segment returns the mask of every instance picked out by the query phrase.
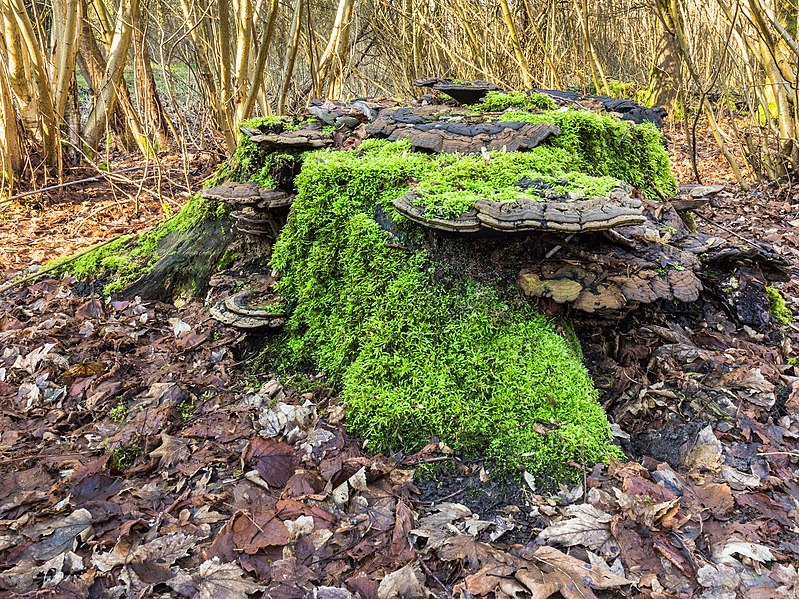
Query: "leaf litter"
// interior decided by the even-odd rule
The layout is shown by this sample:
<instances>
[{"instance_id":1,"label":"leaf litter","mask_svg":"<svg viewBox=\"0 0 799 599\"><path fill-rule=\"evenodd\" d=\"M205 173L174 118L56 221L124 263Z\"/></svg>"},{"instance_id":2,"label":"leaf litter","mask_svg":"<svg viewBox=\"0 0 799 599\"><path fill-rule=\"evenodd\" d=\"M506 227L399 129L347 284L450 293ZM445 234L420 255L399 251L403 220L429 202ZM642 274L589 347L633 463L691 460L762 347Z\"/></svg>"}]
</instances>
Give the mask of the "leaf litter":
<instances>
[{"instance_id":1,"label":"leaf litter","mask_svg":"<svg viewBox=\"0 0 799 599\"><path fill-rule=\"evenodd\" d=\"M0 550L0 595L79 597L157 597L383 599L398 597L631 597L674 598L793 597L799 595L799 371L786 363L798 336L790 325L782 338L737 325L729 313L704 304L682 312L643 310L619 324L596 321L576 323L597 381L609 380L603 392L615 433L631 461L586 469L582 483L544 495L528 472L523 485L502 485L490 478L491 464L465 462L435 441L413 456L370 455L342 429L342 407L329 391L299 392L278 379L254 381L237 361L242 341L210 320L201 301L177 307L138 299L113 301L80 294L86 290L68 278L43 280L12 289L0 298ZM766 238L783 255L797 257L797 236L779 217L799 201L790 190L754 197L723 192L711 217L730 231ZM435 481L414 474L412 467L442 462L452 468ZM790 308L797 309L797 282L794 277L780 287Z\"/></svg>"}]
</instances>

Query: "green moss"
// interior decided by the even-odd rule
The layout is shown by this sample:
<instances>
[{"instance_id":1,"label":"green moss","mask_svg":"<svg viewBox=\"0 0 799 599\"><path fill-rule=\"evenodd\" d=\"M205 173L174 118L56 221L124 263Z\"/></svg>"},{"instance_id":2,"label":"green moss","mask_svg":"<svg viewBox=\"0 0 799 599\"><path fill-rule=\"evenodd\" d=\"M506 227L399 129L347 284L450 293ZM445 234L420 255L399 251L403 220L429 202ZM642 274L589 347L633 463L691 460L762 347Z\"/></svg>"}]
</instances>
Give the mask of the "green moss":
<instances>
[{"instance_id":1,"label":"green moss","mask_svg":"<svg viewBox=\"0 0 799 599\"><path fill-rule=\"evenodd\" d=\"M570 472L567 462L591 464L619 454L610 443L610 430L589 376L577 354L545 318L513 291L468 280L420 248L400 251L389 246L399 224L412 247L414 226L395 213L390 202L407 190L411 181L429 178L443 166L464 160L450 156L431 156L408 151L407 145L372 141L357 152L316 152L308 155L295 182L298 194L288 221L274 249L273 264L283 274L278 289L292 309L281 357L283 367L311 362L341 385L350 431L368 440L371 449L415 451L435 435L450 446L473 456L488 455L510 469L520 466L562 476ZM465 171L477 169L480 162L464 161Z\"/></svg>"},{"instance_id":2,"label":"green moss","mask_svg":"<svg viewBox=\"0 0 799 599\"><path fill-rule=\"evenodd\" d=\"M214 187L226 181L253 181L264 187L272 188L276 186L275 174L280 169L288 165L294 164L299 158L299 153L273 152L251 141L247 135L241 134L236 152L229 160L222 163L213 177L209 181L206 187ZM256 128L277 133L296 130L303 124L286 117L268 116L248 120L241 123L242 127Z\"/></svg>"},{"instance_id":3,"label":"green moss","mask_svg":"<svg viewBox=\"0 0 799 599\"><path fill-rule=\"evenodd\" d=\"M663 145L660 131L651 122L638 125L608 115L582 110L568 110L537 113L520 111L504 113L499 120L506 122L546 122L556 124L560 129L560 134L549 138L544 144L548 146L563 149L574 158L571 166L574 170L593 175L602 175L614 177L637 187L650 199L658 199L661 194L667 196L677 192L676 181L671 173L668 155Z\"/></svg>"},{"instance_id":4,"label":"green moss","mask_svg":"<svg viewBox=\"0 0 799 599\"><path fill-rule=\"evenodd\" d=\"M69 256L57 259L47 264L46 268L55 267L53 273L57 275L68 272L78 279L94 278L102 269L103 262L109 259L113 260L116 257L129 251L133 241L133 236L125 235L107 244L101 244L73 261Z\"/></svg>"},{"instance_id":5,"label":"green moss","mask_svg":"<svg viewBox=\"0 0 799 599\"><path fill-rule=\"evenodd\" d=\"M787 363L791 366L795 367L799 367L799 356L794 356L796 357L791 357L787 359Z\"/></svg>"},{"instance_id":6,"label":"green moss","mask_svg":"<svg viewBox=\"0 0 799 599\"><path fill-rule=\"evenodd\" d=\"M185 233L207 218L221 219L229 213L232 208L224 203L207 200L197 195L191 198L178 214L171 218L160 222L156 227L137 238L125 235L109 244L100 246L71 262L68 257L52 263L48 266L58 266L54 271L55 275L68 272L79 279L104 280L103 295L110 296L118 294L135 281L149 272L160 257L159 249L164 239L172 233Z\"/></svg>"},{"instance_id":7,"label":"green moss","mask_svg":"<svg viewBox=\"0 0 799 599\"><path fill-rule=\"evenodd\" d=\"M109 416L115 423L120 424L125 421L127 416L127 412L128 408L126 403L122 401L109 411Z\"/></svg>"},{"instance_id":8,"label":"green moss","mask_svg":"<svg viewBox=\"0 0 799 599\"><path fill-rule=\"evenodd\" d=\"M619 181L611 177L595 177L571 171L565 173L557 162L541 161L540 154L545 152L533 150L525 153L494 153L487 159L480 157L464 157L452 167L444 167L435 176L435 180L422 182L415 188L416 204L425 206L428 216L456 217L469 210L477 199L486 199L504 203L513 203L522 199L543 200L553 197L562 198L571 193L579 193L581 197L606 197L610 191L619 185ZM474 161L478 167L472 178L463 178L450 172L462 172L463 162ZM541 188L522 189L514 184L524 178L535 180Z\"/></svg>"},{"instance_id":9,"label":"green moss","mask_svg":"<svg viewBox=\"0 0 799 599\"><path fill-rule=\"evenodd\" d=\"M487 112L497 112L505 110L512 107L527 110L537 109L540 110L556 110L556 105L550 96L539 93L527 94L523 92L504 92L490 91L481 102L473 106L474 109Z\"/></svg>"},{"instance_id":10,"label":"green moss","mask_svg":"<svg viewBox=\"0 0 799 599\"><path fill-rule=\"evenodd\" d=\"M132 441L125 445L116 448L112 450L108 462L108 466L111 471L121 473L125 471L133 465L137 457L143 455L142 439L138 435Z\"/></svg>"},{"instance_id":11,"label":"green moss","mask_svg":"<svg viewBox=\"0 0 799 599\"><path fill-rule=\"evenodd\" d=\"M231 267L235 263L238 258L238 253L230 250L226 250L219 262L217 266L217 271L225 270Z\"/></svg>"},{"instance_id":12,"label":"green moss","mask_svg":"<svg viewBox=\"0 0 799 599\"><path fill-rule=\"evenodd\" d=\"M784 325L787 325L794 321L794 317L791 311L787 306L784 298L777 288L768 286L765 288L766 294L770 304L769 309L771 313L777 321Z\"/></svg>"},{"instance_id":13,"label":"green moss","mask_svg":"<svg viewBox=\"0 0 799 599\"><path fill-rule=\"evenodd\" d=\"M678 214L688 230L692 233L696 233L697 229L696 220L693 214L688 210L678 211Z\"/></svg>"}]
</instances>

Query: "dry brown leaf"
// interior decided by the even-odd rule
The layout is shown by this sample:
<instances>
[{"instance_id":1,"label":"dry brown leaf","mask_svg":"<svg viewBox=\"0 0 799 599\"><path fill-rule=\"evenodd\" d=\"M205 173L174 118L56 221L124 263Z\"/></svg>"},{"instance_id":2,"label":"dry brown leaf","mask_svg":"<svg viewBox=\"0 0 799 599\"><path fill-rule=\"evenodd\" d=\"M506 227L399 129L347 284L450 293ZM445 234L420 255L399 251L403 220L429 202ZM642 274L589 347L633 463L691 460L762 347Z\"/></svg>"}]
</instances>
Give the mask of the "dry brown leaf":
<instances>
[{"instance_id":1,"label":"dry brown leaf","mask_svg":"<svg viewBox=\"0 0 799 599\"><path fill-rule=\"evenodd\" d=\"M445 561L461 561L466 560L470 569L475 570L482 566L497 564L513 564L517 561L510 555L488 544L477 541L473 536L466 534L461 534L448 539L437 551L439 558Z\"/></svg>"},{"instance_id":2,"label":"dry brown leaf","mask_svg":"<svg viewBox=\"0 0 799 599\"><path fill-rule=\"evenodd\" d=\"M426 579L424 575L416 565L411 563L400 569L385 576L378 588L378 599L420 599L428 597L428 593L424 586Z\"/></svg>"},{"instance_id":3,"label":"dry brown leaf","mask_svg":"<svg viewBox=\"0 0 799 599\"><path fill-rule=\"evenodd\" d=\"M79 364L71 367L61 374L61 379L65 384L70 385L78 379L85 378L102 374L107 371L105 365L97 362L90 362L85 364Z\"/></svg>"},{"instance_id":4,"label":"dry brown leaf","mask_svg":"<svg viewBox=\"0 0 799 599\"><path fill-rule=\"evenodd\" d=\"M720 471L722 459L722 445L713 432L712 426L708 425L700 431L695 442L686 444L680 448L680 460L682 465L689 470L708 470L713 472Z\"/></svg>"},{"instance_id":5,"label":"dry brown leaf","mask_svg":"<svg viewBox=\"0 0 799 599\"><path fill-rule=\"evenodd\" d=\"M92 516L88 510L81 508L73 512L64 518L47 522L42 525L32 527L25 533L32 536L43 536L43 539L29 548L19 560L26 561L31 559L41 561L47 561L62 553L73 549L77 538L85 540L91 534L92 524Z\"/></svg>"},{"instance_id":6,"label":"dry brown leaf","mask_svg":"<svg viewBox=\"0 0 799 599\"><path fill-rule=\"evenodd\" d=\"M403 561L411 558L415 554L409 539L410 532L413 527L413 512L405 501L399 501L396 506L395 511L395 519L389 551L390 555L394 556Z\"/></svg>"},{"instance_id":7,"label":"dry brown leaf","mask_svg":"<svg viewBox=\"0 0 799 599\"><path fill-rule=\"evenodd\" d=\"M283 488L293 475L299 462L292 447L285 443L268 438L260 437L255 437L250 442L244 454L244 461L249 465L255 468L266 483L275 488Z\"/></svg>"},{"instance_id":8,"label":"dry brown leaf","mask_svg":"<svg viewBox=\"0 0 799 599\"><path fill-rule=\"evenodd\" d=\"M272 509L268 511L262 511L251 514L241 511L236 512L231 518L229 526L232 533L232 539L234 547L248 554L254 554L264 548L272 546L283 546L289 542L289 531Z\"/></svg>"},{"instance_id":9,"label":"dry brown leaf","mask_svg":"<svg viewBox=\"0 0 799 599\"><path fill-rule=\"evenodd\" d=\"M516 571L515 578L531 592L531 599L547 599L559 591L565 599L597 599L591 589L577 581L572 581L566 578L561 572L555 571L545 573L532 565Z\"/></svg>"},{"instance_id":10,"label":"dry brown leaf","mask_svg":"<svg viewBox=\"0 0 799 599\"><path fill-rule=\"evenodd\" d=\"M701 486L695 486L694 491L697 497L705 507L709 508L712 514L717 518L724 519L731 513L734 508L735 502L730 486L726 484L714 483L708 483Z\"/></svg>"},{"instance_id":11,"label":"dry brown leaf","mask_svg":"<svg viewBox=\"0 0 799 599\"><path fill-rule=\"evenodd\" d=\"M161 445L149 453L150 457L159 459L160 466L164 468L169 468L188 459L192 455L186 442L173 436L171 436L164 432L160 433Z\"/></svg>"},{"instance_id":12,"label":"dry brown leaf","mask_svg":"<svg viewBox=\"0 0 799 599\"><path fill-rule=\"evenodd\" d=\"M94 554L91 558L92 564L102 572L107 572L120 565L134 563L143 563L154 562L170 566L179 559L188 555L189 551L196 546L198 537L181 533L175 533L158 537L150 542L134 546L125 538L120 539L111 552Z\"/></svg>"},{"instance_id":13,"label":"dry brown leaf","mask_svg":"<svg viewBox=\"0 0 799 599\"><path fill-rule=\"evenodd\" d=\"M619 553L610 529L611 516L599 509L589 504L579 504L566 507L566 515L571 517L569 519L554 523L542 531L537 538L537 543L544 544L550 542L562 545L567 547L581 545L607 556L614 556Z\"/></svg>"},{"instance_id":14,"label":"dry brown leaf","mask_svg":"<svg viewBox=\"0 0 799 599\"><path fill-rule=\"evenodd\" d=\"M199 597L199 599L246 599L247 595L261 591L265 588L244 577L244 571L234 563L220 563L217 557L201 564L196 575L180 574L165 583L177 592L190 597Z\"/></svg>"},{"instance_id":15,"label":"dry brown leaf","mask_svg":"<svg viewBox=\"0 0 799 599\"><path fill-rule=\"evenodd\" d=\"M496 592L499 588L502 582L515 573L517 567L506 565L490 565L482 568L477 572L466 577L464 581L455 586L453 590L453 596L457 596L466 591L475 596L485 596Z\"/></svg>"},{"instance_id":16,"label":"dry brown leaf","mask_svg":"<svg viewBox=\"0 0 799 599\"><path fill-rule=\"evenodd\" d=\"M587 563L566 554L552 547L542 546L535 551L533 556L548 566L564 573L569 577L579 580L594 589L608 589L629 584L633 582L617 575L607 568L594 564Z\"/></svg>"}]
</instances>

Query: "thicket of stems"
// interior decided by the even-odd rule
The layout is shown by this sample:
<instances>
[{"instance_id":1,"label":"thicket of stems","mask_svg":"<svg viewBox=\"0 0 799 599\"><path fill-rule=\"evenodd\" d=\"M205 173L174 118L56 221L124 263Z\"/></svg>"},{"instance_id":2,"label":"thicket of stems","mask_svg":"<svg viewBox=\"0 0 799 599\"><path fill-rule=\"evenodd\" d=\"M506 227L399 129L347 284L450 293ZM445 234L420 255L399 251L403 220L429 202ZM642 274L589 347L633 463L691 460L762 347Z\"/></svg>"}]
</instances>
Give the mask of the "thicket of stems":
<instances>
[{"instance_id":1,"label":"thicket of stems","mask_svg":"<svg viewBox=\"0 0 799 599\"><path fill-rule=\"evenodd\" d=\"M717 142L740 181L778 178L792 173L799 160L799 11L794 0L571 0L323 0L41 0L0 0L0 189L7 194L16 186L62 179L64 165L119 148L152 157L171 146L183 151L221 144L227 154L236 148L239 123L251 116L299 112L312 97L337 99L384 94L406 96L418 93L411 84L415 78L433 76L490 81L509 89L572 87L604 94L633 93L641 101L663 105L692 132L698 113L705 117ZM621 89L617 81L636 84Z\"/></svg>"}]
</instances>

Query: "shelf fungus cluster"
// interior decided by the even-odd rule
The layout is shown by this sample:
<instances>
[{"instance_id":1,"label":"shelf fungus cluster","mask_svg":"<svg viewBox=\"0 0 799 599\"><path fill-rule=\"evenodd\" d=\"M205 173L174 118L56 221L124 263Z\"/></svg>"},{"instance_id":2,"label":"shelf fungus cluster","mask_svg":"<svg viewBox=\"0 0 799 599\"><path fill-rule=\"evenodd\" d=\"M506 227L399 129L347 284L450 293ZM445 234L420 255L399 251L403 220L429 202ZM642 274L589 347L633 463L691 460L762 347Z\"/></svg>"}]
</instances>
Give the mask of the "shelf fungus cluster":
<instances>
[{"instance_id":1,"label":"shelf fungus cluster","mask_svg":"<svg viewBox=\"0 0 799 599\"><path fill-rule=\"evenodd\" d=\"M213 303L209 308L209 313L215 320L238 329L246 330L269 329L281 328L286 320L286 315L282 310L281 303L277 297L265 298L250 291L243 291L228 296Z\"/></svg>"},{"instance_id":2,"label":"shelf fungus cluster","mask_svg":"<svg viewBox=\"0 0 799 599\"><path fill-rule=\"evenodd\" d=\"M382 110L376 120L366 127L366 134L394 141L408 139L413 149L441 153L475 154L491 150L520 151L533 149L550 137L559 135L559 128L551 123L507 122L487 122L481 117L469 116L462 111L444 108L434 105L427 106L388 108Z\"/></svg>"},{"instance_id":3,"label":"shelf fungus cluster","mask_svg":"<svg viewBox=\"0 0 799 599\"><path fill-rule=\"evenodd\" d=\"M685 223L693 220L684 211L702 206L722 190L722 186L685 186L672 202L644 202L642 214L645 218L642 223L609 229L600 235L570 236L560 239L547 257L521 269L517 282L526 295L569 305L575 310L607 316L621 317L638 306L662 301L695 302L704 291L726 301L719 280L727 280L720 273L750 273L739 286L754 285L762 290L768 278L763 273L779 278L785 275L784 262L766 247L755 244L745 246L733 244L723 238L694 231ZM732 301L729 308L740 317L742 324L758 325L745 317L745 308Z\"/></svg>"},{"instance_id":4,"label":"shelf fungus cluster","mask_svg":"<svg viewBox=\"0 0 799 599\"><path fill-rule=\"evenodd\" d=\"M204 198L224 202L239 208L231 213L232 218L236 220L236 228L240 232L260 237L268 237L272 239L276 239L294 198L293 194L278 190L261 188L257 184L250 182L241 183L229 182L218 186L202 190L201 194Z\"/></svg>"},{"instance_id":5,"label":"shelf fungus cluster","mask_svg":"<svg viewBox=\"0 0 799 599\"><path fill-rule=\"evenodd\" d=\"M427 228L458 233L474 233L485 229L509 233L536 230L573 233L604 230L625 225L641 224L646 220L643 213L641 200L631 196L629 186L618 186L604 198L549 200L533 197L521 197L512 203L480 198L475 201L471 209L457 217L447 218L428 214L427 207L413 191L394 200L394 206L402 215Z\"/></svg>"}]
</instances>

